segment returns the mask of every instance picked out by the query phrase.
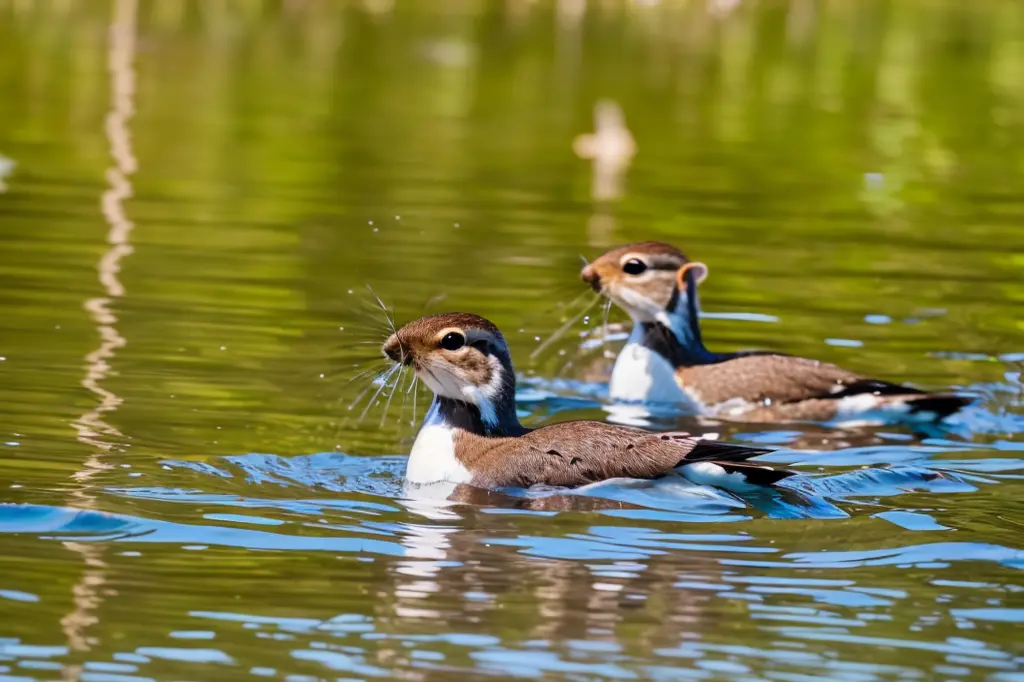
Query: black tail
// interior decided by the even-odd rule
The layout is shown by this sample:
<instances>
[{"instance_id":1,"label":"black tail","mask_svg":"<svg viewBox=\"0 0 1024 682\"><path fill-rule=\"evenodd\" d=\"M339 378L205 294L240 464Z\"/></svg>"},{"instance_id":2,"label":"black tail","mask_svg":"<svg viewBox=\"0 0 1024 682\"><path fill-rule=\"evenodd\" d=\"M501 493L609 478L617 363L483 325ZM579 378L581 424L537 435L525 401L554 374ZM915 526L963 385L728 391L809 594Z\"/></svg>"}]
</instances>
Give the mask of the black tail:
<instances>
[{"instance_id":1,"label":"black tail","mask_svg":"<svg viewBox=\"0 0 1024 682\"><path fill-rule=\"evenodd\" d=\"M740 474L746 484L758 486L770 487L795 473L784 469L775 469L769 466L750 463L744 460L771 452L771 450L757 447L731 444L707 440L701 440L686 457L683 464L691 464L697 462L709 462L721 468L725 474Z\"/></svg>"},{"instance_id":2,"label":"black tail","mask_svg":"<svg viewBox=\"0 0 1024 682\"><path fill-rule=\"evenodd\" d=\"M742 475L748 484L769 487L773 486L780 481L795 474L796 472L783 469L774 469L770 467L746 463L741 464L737 463L717 461L716 464L724 469L729 474L737 473Z\"/></svg>"},{"instance_id":3,"label":"black tail","mask_svg":"<svg viewBox=\"0 0 1024 682\"><path fill-rule=\"evenodd\" d=\"M972 398L951 394L929 394L924 396L910 398L906 402L911 414L919 414L925 412L931 412L935 414L935 422L954 414L974 400Z\"/></svg>"},{"instance_id":4,"label":"black tail","mask_svg":"<svg viewBox=\"0 0 1024 682\"><path fill-rule=\"evenodd\" d=\"M757 447L732 444L708 440L700 440L685 458L685 462L705 461L728 462L741 462L760 455L769 454L771 450Z\"/></svg>"}]
</instances>

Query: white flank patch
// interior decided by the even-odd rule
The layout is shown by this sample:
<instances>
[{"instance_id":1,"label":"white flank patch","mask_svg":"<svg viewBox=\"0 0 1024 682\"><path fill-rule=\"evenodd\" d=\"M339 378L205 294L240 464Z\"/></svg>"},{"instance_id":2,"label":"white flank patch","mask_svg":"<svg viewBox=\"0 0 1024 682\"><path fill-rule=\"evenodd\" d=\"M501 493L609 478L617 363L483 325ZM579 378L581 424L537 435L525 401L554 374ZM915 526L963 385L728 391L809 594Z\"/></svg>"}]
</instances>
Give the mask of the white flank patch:
<instances>
[{"instance_id":1,"label":"white flank patch","mask_svg":"<svg viewBox=\"0 0 1024 682\"><path fill-rule=\"evenodd\" d=\"M738 417L754 409L757 405L741 398L732 398L714 405L708 412L713 415L723 417Z\"/></svg>"},{"instance_id":2,"label":"white flank patch","mask_svg":"<svg viewBox=\"0 0 1024 682\"><path fill-rule=\"evenodd\" d=\"M759 489L762 487L747 482L746 476L738 472L729 473L722 467L712 462L698 462L691 464L685 465L678 470L693 483L721 488L736 492L748 492Z\"/></svg>"},{"instance_id":3,"label":"white flank patch","mask_svg":"<svg viewBox=\"0 0 1024 682\"><path fill-rule=\"evenodd\" d=\"M680 404L693 411L700 411L701 405L679 387L675 380L673 367L670 362L655 352L642 345L631 340L623 349L617 358L612 374L609 387L611 399L628 402L669 403Z\"/></svg>"},{"instance_id":4,"label":"white flank patch","mask_svg":"<svg viewBox=\"0 0 1024 682\"><path fill-rule=\"evenodd\" d=\"M454 483L468 483L472 478L472 473L456 458L454 448L454 430L446 424L427 424L422 427L413 446L407 465L406 482L417 484L433 483L443 481Z\"/></svg>"},{"instance_id":5,"label":"white flank patch","mask_svg":"<svg viewBox=\"0 0 1024 682\"><path fill-rule=\"evenodd\" d=\"M833 425L854 426L882 425L895 422L914 420L918 416L908 414L910 409L906 402L886 401L873 394L861 394L838 399L836 414L828 423Z\"/></svg>"}]
</instances>

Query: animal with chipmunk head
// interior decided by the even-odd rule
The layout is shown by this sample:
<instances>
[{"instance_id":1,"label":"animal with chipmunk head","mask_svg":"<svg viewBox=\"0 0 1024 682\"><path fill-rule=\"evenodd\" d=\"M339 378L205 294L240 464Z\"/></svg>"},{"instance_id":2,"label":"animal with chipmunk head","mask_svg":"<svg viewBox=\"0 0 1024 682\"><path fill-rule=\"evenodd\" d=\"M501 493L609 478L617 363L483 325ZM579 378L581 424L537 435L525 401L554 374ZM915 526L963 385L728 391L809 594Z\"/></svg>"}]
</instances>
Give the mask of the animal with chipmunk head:
<instances>
[{"instance_id":1,"label":"animal with chipmunk head","mask_svg":"<svg viewBox=\"0 0 1024 682\"><path fill-rule=\"evenodd\" d=\"M970 398L952 393L928 393L911 387L866 377L825 362L770 352L712 352L705 347L701 331L698 288L707 278L710 270L704 263L690 261L678 248L661 242L651 241L628 244L612 249L584 267L580 277L594 289L628 313L633 322L632 333L616 360L610 383L611 398L624 402L671 403L691 412L719 418L756 422L819 422L848 425L939 421L970 403Z\"/></svg>"}]
</instances>

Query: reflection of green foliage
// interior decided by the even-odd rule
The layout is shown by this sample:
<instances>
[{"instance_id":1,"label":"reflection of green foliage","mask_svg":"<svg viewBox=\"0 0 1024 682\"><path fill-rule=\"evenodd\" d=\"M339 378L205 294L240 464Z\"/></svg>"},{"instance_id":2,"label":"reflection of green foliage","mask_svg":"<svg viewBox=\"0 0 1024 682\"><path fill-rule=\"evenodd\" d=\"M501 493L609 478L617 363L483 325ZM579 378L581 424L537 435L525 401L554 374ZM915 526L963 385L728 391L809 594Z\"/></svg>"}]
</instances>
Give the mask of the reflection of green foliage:
<instances>
[{"instance_id":1,"label":"reflection of green foliage","mask_svg":"<svg viewBox=\"0 0 1024 682\"><path fill-rule=\"evenodd\" d=\"M152 0L140 3L131 145L139 163L125 211L135 226L120 274L126 294L110 303L126 345L116 351L102 386L125 401L104 418L126 436L103 461L147 473L149 485L194 487L197 481L157 468L162 457L200 461L251 450L289 455L339 447L355 453L403 450L410 432L372 410L364 422L342 421L362 384L343 385L353 362L374 363L384 329L365 286L368 282L407 320L439 293L448 296L429 310L460 308L484 313L503 325L523 370L535 341L559 324L551 306L576 295L578 254L594 256L602 246L588 243L589 171L570 149L573 136L590 129L593 102L606 96L620 103L639 146L621 202L611 207L619 240L663 237L712 267L703 296L709 309L776 314L780 325L710 320L706 335L721 348L768 347L839 361L858 369L935 386L1002 380L1005 365L929 358L929 351L1019 352L1024 143L1024 4L1010 0L977 3L925 0L746 2L727 19L707 17L703 2L593 3L577 22L543 2L397 2L393 13L373 14L354 2ZM0 460L0 490L17 481L17 499L62 504L89 449L75 442L71 424L98 401L80 384L100 333L81 305L104 292L95 276L108 228L97 207L111 162L104 127L111 100L106 38L111 12L106 2L0 2L0 152L19 164L0 199L1 429L22 444ZM118 625L154 611L160 618L137 625L152 644L172 629L214 628L184 615L190 610L256 612L331 618L341 598L352 613L378 614L378 630L435 632L431 620L391 620L393 566L308 553L213 551L186 561L177 550L156 546L139 566L108 551L111 587L123 597L104 604L101 652L134 635ZM584 638L606 624L592 613L618 613L586 589L593 577L577 562L537 562L483 545L487 538L586 532L592 516L563 514L557 520L471 518L473 531L456 539L455 557L509 566L497 576L462 565L444 592L423 599L445 617L464 608L458 595L471 589L497 594L500 608L457 626L514 640ZM648 598L609 626L630 655L647 656L689 631L713 641L771 644L739 600L715 602L671 588L681 573L714 582L723 579L719 553L683 552L654 561L640 582ZM21 538L0 559L0 575L16 576L45 599L26 612L22 634L50 643L80 566L61 557L34 576L36 543ZM903 616L873 632L905 637L910 617L929 617L942 591L917 576L868 567L842 577L920 591ZM748 527L759 543L801 552L835 547L836 523L754 522ZM1009 496L993 486L950 511L946 521L977 540L1020 543L988 518ZM888 547L892 526L864 517L851 521L846 550ZM182 506L99 496L100 506L156 518L178 518ZM219 645L240 659L265 642L218 624ZM223 484L225 494L289 495L233 480ZM865 340L855 352L822 345L828 336ZM116 468L97 477L97 485L136 485ZM385 642L374 645L384 667L398 655ZM449 659L467 664L466 650L439 643ZM892 325L864 325L868 313L891 315ZM879 651L879 662L904 663L899 652ZM942 623L931 636L955 636L953 624ZM293 518L287 532L318 533ZM387 523L410 520L398 511L382 516ZM286 642L272 652L287 667ZM540 361L542 373L563 363Z\"/></svg>"},{"instance_id":2,"label":"reflection of green foliage","mask_svg":"<svg viewBox=\"0 0 1024 682\"><path fill-rule=\"evenodd\" d=\"M735 308L782 314L783 326L710 322L709 336L727 345L780 347L821 355L841 352L819 346L822 336L863 337L868 348L842 360L933 383L970 381L966 366L923 359L920 350L999 351L1015 338L1014 315L1000 313L999 301L1016 296L1017 273L1001 254L1019 240L1013 194L1020 181L1023 89L1016 32L1024 10L1010 1L975 10L955 4L877 2L854 6L766 3L743 7L727 19L712 19L685 2L654 8L602 7L575 21L538 6L519 14L498 5L434 15L408 6L377 16L340 3L203 3L166 1L140 5L132 142L139 165L126 211L137 227L121 274L128 294L113 304L128 346L119 352L108 387L128 399L112 420L158 448L193 439L162 431L170 393L208 417L182 420L197 442L225 453L250 447L248 434L226 428L245 412L254 427L274 412L305 425L303 442L269 443L287 451L333 446L315 426L329 415L351 332L381 321L362 307L369 281L408 319L436 294L448 294L442 305L476 309L503 323L520 358L549 327L553 292L573 285L576 253L595 254L585 243L587 173L568 146L590 124L590 105L601 95L620 101L640 146L618 214L620 240L651 236L674 240L713 266L705 297L710 309ZM98 3L41 5L0 2L1 139L22 170L3 204L4 276L20 284L4 293L31 354L39 300L48 299L74 331L46 338L47 349L66 344L61 381L72 387L92 338L78 308L82 296L100 293L92 275L106 228L95 208L109 161L103 126L110 99L103 40L110 9ZM868 311L905 317L918 307L950 310L923 328L864 327L859 320ZM394 436L365 427L355 438L394 444ZM967 317L974 301L995 302L983 318Z\"/></svg>"}]
</instances>

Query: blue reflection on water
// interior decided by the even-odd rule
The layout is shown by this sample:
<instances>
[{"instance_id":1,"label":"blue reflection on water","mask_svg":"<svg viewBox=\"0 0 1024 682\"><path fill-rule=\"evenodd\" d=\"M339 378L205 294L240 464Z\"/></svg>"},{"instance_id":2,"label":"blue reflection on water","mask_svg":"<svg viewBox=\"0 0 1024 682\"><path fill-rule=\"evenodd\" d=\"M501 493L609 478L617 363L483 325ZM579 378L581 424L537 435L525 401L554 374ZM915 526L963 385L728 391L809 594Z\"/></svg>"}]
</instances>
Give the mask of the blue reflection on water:
<instances>
[{"instance_id":1,"label":"blue reflection on water","mask_svg":"<svg viewBox=\"0 0 1024 682\"><path fill-rule=\"evenodd\" d=\"M33 534L61 541L111 541L141 543L163 543L185 545L198 542L209 545L278 550L316 550L342 552L363 552L388 555L399 555L403 553L401 545L393 542L370 538L296 536L232 527L178 523L85 510L37 505L0 505L0 532Z\"/></svg>"}]
</instances>

